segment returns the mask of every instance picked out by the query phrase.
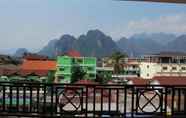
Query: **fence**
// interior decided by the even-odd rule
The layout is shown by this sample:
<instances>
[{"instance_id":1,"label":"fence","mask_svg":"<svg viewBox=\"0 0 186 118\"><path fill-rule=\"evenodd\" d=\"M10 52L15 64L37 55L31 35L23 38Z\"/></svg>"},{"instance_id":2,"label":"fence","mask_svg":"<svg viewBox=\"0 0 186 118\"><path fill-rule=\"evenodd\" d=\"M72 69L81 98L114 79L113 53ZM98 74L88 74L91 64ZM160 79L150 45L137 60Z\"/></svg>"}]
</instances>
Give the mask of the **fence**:
<instances>
[{"instance_id":1,"label":"fence","mask_svg":"<svg viewBox=\"0 0 186 118\"><path fill-rule=\"evenodd\" d=\"M0 82L0 116L17 116L40 117L112 117L110 118L117 117L125 118L138 117L150 117L173 117L177 118L186 117L186 86L169 86L163 85L159 86L155 85L154 86L130 85L82 85L78 84L74 85L68 84L62 84L26 83L16 83Z\"/></svg>"}]
</instances>

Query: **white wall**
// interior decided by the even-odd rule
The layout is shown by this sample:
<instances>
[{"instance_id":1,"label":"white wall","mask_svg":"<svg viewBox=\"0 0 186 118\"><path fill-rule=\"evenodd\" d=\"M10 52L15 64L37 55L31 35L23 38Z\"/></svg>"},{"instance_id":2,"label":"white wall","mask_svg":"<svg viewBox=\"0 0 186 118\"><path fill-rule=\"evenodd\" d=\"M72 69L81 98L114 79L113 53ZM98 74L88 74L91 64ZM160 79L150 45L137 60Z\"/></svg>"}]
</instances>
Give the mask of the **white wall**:
<instances>
[{"instance_id":1,"label":"white wall","mask_svg":"<svg viewBox=\"0 0 186 118\"><path fill-rule=\"evenodd\" d=\"M186 76L186 70L183 70L182 67L185 67L186 69L186 64L163 64L157 63L145 62L141 62L140 65L140 77L144 78L145 79L150 79L154 77L155 76ZM163 67L167 67L167 70L164 70ZM176 67L175 71L174 69L173 71L173 67Z\"/></svg>"},{"instance_id":2,"label":"white wall","mask_svg":"<svg viewBox=\"0 0 186 118\"><path fill-rule=\"evenodd\" d=\"M144 78L145 79L150 79L154 77L156 75L157 71L161 70L160 69L160 66L156 63L145 62L141 62L140 65L140 77Z\"/></svg>"},{"instance_id":3,"label":"white wall","mask_svg":"<svg viewBox=\"0 0 186 118\"><path fill-rule=\"evenodd\" d=\"M183 70L182 67L185 67L186 69L186 64L160 64L161 66L161 68L157 73L158 76L180 76L184 75L185 77L186 73L186 70ZM167 70L163 70L163 67L167 67ZM174 71L173 67L177 67L176 68Z\"/></svg>"}]
</instances>

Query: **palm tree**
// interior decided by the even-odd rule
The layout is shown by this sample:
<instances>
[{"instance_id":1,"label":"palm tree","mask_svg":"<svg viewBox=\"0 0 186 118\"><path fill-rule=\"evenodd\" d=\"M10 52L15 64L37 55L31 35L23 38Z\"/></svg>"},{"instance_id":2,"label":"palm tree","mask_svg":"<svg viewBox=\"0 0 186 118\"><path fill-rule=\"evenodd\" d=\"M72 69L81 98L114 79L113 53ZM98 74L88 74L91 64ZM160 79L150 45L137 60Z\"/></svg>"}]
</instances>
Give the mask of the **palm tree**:
<instances>
[{"instance_id":1,"label":"palm tree","mask_svg":"<svg viewBox=\"0 0 186 118\"><path fill-rule=\"evenodd\" d=\"M114 72L115 74L119 74L122 70L121 59L125 58L128 56L124 53L118 52L114 52L111 56L112 61L114 66Z\"/></svg>"}]
</instances>

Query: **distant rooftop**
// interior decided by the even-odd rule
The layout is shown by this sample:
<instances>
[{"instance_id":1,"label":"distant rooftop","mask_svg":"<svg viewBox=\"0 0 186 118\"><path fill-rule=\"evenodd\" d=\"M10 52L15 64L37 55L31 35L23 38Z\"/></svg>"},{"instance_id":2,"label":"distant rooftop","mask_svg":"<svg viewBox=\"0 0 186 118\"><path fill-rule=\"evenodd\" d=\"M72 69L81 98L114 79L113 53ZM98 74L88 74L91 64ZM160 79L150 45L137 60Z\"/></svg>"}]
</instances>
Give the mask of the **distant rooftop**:
<instances>
[{"instance_id":1,"label":"distant rooftop","mask_svg":"<svg viewBox=\"0 0 186 118\"><path fill-rule=\"evenodd\" d=\"M80 52L79 52L75 50L71 50L67 52L67 55L71 57L81 57L81 56Z\"/></svg>"},{"instance_id":2,"label":"distant rooftop","mask_svg":"<svg viewBox=\"0 0 186 118\"><path fill-rule=\"evenodd\" d=\"M150 56L155 56L162 57L166 57L179 56L186 56L186 53L182 52L162 52L158 53L151 54L147 55L149 54L145 55L145 57Z\"/></svg>"},{"instance_id":3,"label":"distant rooftop","mask_svg":"<svg viewBox=\"0 0 186 118\"><path fill-rule=\"evenodd\" d=\"M74 83L77 84L82 84L86 85L91 84L96 84L94 85L98 84L100 84L91 80L80 80L76 82Z\"/></svg>"},{"instance_id":4,"label":"distant rooftop","mask_svg":"<svg viewBox=\"0 0 186 118\"><path fill-rule=\"evenodd\" d=\"M47 70L28 70L14 69L4 69L0 68L0 76L15 76L15 75L24 77L32 75L37 76L47 76L49 71Z\"/></svg>"},{"instance_id":5,"label":"distant rooftop","mask_svg":"<svg viewBox=\"0 0 186 118\"><path fill-rule=\"evenodd\" d=\"M127 81L128 79L128 84L137 85L146 85L153 84L155 81L158 82L159 85L186 85L186 76L156 76L150 79L140 78L141 77L126 78Z\"/></svg>"},{"instance_id":6,"label":"distant rooftop","mask_svg":"<svg viewBox=\"0 0 186 118\"><path fill-rule=\"evenodd\" d=\"M160 85L186 85L186 76L156 76L152 79L155 80L157 80L158 81Z\"/></svg>"},{"instance_id":7,"label":"distant rooftop","mask_svg":"<svg viewBox=\"0 0 186 118\"><path fill-rule=\"evenodd\" d=\"M24 70L55 70L56 68L56 61L46 60L26 60L26 62L25 60L21 66L21 69Z\"/></svg>"},{"instance_id":8,"label":"distant rooftop","mask_svg":"<svg viewBox=\"0 0 186 118\"><path fill-rule=\"evenodd\" d=\"M32 53L25 53L23 57L24 59L31 60L48 60L48 57L46 56L41 55Z\"/></svg>"}]
</instances>

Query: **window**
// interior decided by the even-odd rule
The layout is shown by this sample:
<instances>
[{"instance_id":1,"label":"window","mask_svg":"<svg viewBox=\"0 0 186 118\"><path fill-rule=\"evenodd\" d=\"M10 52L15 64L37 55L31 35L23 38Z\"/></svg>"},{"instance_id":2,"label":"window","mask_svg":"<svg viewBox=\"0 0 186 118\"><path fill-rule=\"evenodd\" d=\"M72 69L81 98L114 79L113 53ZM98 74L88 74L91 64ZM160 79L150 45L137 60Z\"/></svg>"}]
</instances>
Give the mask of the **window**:
<instances>
[{"instance_id":1,"label":"window","mask_svg":"<svg viewBox=\"0 0 186 118\"><path fill-rule=\"evenodd\" d=\"M58 76L58 79L63 80L64 78L64 76Z\"/></svg>"},{"instance_id":2,"label":"window","mask_svg":"<svg viewBox=\"0 0 186 118\"><path fill-rule=\"evenodd\" d=\"M149 73L148 72L147 77L149 77Z\"/></svg>"},{"instance_id":3,"label":"window","mask_svg":"<svg viewBox=\"0 0 186 118\"><path fill-rule=\"evenodd\" d=\"M83 63L83 59L77 59L77 61L76 59L77 63Z\"/></svg>"},{"instance_id":4,"label":"window","mask_svg":"<svg viewBox=\"0 0 186 118\"><path fill-rule=\"evenodd\" d=\"M89 67L87 68L89 71L93 71L94 69L94 67Z\"/></svg>"},{"instance_id":5,"label":"window","mask_svg":"<svg viewBox=\"0 0 186 118\"><path fill-rule=\"evenodd\" d=\"M95 76L95 74L89 74L89 77L94 78Z\"/></svg>"},{"instance_id":6,"label":"window","mask_svg":"<svg viewBox=\"0 0 186 118\"><path fill-rule=\"evenodd\" d=\"M167 70L169 68L165 67L162 67L163 70Z\"/></svg>"},{"instance_id":7,"label":"window","mask_svg":"<svg viewBox=\"0 0 186 118\"><path fill-rule=\"evenodd\" d=\"M183 67L180 69L185 70L186 70L186 67Z\"/></svg>"},{"instance_id":8,"label":"window","mask_svg":"<svg viewBox=\"0 0 186 118\"><path fill-rule=\"evenodd\" d=\"M149 65L147 65L147 68L149 68Z\"/></svg>"},{"instance_id":9,"label":"window","mask_svg":"<svg viewBox=\"0 0 186 118\"><path fill-rule=\"evenodd\" d=\"M172 70L177 70L177 68L176 67L172 67Z\"/></svg>"},{"instance_id":10,"label":"window","mask_svg":"<svg viewBox=\"0 0 186 118\"><path fill-rule=\"evenodd\" d=\"M59 71L64 71L64 68L59 68Z\"/></svg>"}]
</instances>

